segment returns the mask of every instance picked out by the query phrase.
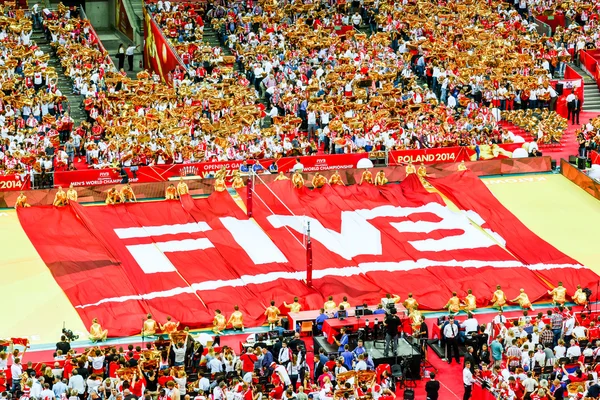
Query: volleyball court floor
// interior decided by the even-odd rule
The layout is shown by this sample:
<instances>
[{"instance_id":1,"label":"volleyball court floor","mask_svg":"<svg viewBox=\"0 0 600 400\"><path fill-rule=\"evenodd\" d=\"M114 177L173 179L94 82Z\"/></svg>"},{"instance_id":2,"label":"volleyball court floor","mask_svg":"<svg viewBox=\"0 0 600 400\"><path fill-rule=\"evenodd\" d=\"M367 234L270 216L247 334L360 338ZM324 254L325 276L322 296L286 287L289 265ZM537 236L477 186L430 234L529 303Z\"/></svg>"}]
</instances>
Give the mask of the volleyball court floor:
<instances>
[{"instance_id":1,"label":"volleyball court floor","mask_svg":"<svg viewBox=\"0 0 600 400\"><path fill-rule=\"evenodd\" d=\"M28 337L34 348L55 343L60 336L63 325L80 335L82 339L87 337L87 329L21 228L15 210L9 209L0 209L0 272L2 277L3 317L0 323L0 338L19 337ZM534 232L559 249L600 274L600 247L597 239L600 228L600 203L561 175L547 173L504 177L483 178L483 181L496 197ZM61 227L56 226L56 236L61 234Z\"/></svg>"}]
</instances>

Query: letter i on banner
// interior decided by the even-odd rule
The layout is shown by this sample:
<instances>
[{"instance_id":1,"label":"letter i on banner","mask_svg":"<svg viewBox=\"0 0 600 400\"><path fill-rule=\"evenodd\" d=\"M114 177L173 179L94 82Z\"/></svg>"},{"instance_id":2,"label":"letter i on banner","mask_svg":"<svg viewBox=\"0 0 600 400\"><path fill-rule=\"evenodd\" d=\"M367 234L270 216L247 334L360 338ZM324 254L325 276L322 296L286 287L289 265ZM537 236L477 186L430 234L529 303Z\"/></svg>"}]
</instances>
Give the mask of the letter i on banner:
<instances>
[{"instance_id":1,"label":"letter i on banner","mask_svg":"<svg viewBox=\"0 0 600 400\"><path fill-rule=\"evenodd\" d=\"M253 181L252 177L249 177L247 181L247 206L246 204L248 218L251 218L253 214L252 210L253 190Z\"/></svg>"}]
</instances>

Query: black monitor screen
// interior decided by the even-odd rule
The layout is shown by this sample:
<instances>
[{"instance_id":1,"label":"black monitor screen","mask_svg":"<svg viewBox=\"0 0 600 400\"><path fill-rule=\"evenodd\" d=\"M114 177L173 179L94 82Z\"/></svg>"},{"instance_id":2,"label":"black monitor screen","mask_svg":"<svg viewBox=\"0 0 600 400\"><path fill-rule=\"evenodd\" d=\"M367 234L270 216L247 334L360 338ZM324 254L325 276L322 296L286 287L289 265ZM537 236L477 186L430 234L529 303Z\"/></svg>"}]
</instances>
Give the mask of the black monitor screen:
<instances>
[{"instance_id":1,"label":"black monitor screen","mask_svg":"<svg viewBox=\"0 0 600 400\"><path fill-rule=\"evenodd\" d=\"M269 338L269 336L267 332L263 332L259 333L256 333L255 336L255 341L258 342L264 342L268 340Z\"/></svg>"},{"instance_id":2,"label":"black monitor screen","mask_svg":"<svg viewBox=\"0 0 600 400\"><path fill-rule=\"evenodd\" d=\"M364 306L356 306L355 311L355 316L363 316L364 314L365 309Z\"/></svg>"},{"instance_id":3,"label":"black monitor screen","mask_svg":"<svg viewBox=\"0 0 600 400\"><path fill-rule=\"evenodd\" d=\"M284 331L282 336L285 337L294 337L295 333L295 331L291 330L288 330Z\"/></svg>"},{"instance_id":4,"label":"black monitor screen","mask_svg":"<svg viewBox=\"0 0 600 400\"><path fill-rule=\"evenodd\" d=\"M268 335L270 339L275 339L279 337L279 332L277 331L270 331L269 330Z\"/></svg>"},{"instance_id":5,"label":"black monitor screen","mask_svg":"<svg viewBox=\"0 0 600 400\"><path fill-rule=\"evenodd\" d=\"M347 317L347 311L345 310L340 310L336 313L338 314L338 319L343 319Z\"/></svg>"}]
</instances>

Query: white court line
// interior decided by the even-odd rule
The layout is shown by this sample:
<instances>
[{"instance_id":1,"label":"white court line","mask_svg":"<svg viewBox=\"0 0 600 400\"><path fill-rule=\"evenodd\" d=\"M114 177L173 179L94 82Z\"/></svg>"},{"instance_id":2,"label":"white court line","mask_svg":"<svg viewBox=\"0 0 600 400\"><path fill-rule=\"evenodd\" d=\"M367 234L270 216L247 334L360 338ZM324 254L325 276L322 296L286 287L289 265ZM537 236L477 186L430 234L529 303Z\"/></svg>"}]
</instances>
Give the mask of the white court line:
<instances>
[{"instance_id":1,"label":"white court line","mask_svg":"<svg viewBox=\"0 0 600 400\"><path fill-rule=\"evenodd\" d=\"M565 268L587 268L581 265L565 264L539 264L527 266L515 260L501 261L483 261L479 260L451 261L436 261L424 259L410 260L398 262L378 262L360 263L356 266L351 266L313 270L313 280L321 279L330 276L341 276L346 277L373 272L387 272L406 271L438 266L460 268L482 268L486 267L503 268L516 268L521 267L533 270L541 270ZM94 303L74 306L81 309L96 306L107 303L120 303L132 300L147 300L170 297L181 294L192 293L199 291L208 291L226 287L239 287L251 284L262 284L276 281L280 279L293 280L303 280L307 276L305 271L292 272L288 271L275 271L256 275L243 275L239 278L227 280L218 280L193 283L186 287L178 287L167 290L138 295L132 295L102 299Z\"/></svg>"}]
</instances>

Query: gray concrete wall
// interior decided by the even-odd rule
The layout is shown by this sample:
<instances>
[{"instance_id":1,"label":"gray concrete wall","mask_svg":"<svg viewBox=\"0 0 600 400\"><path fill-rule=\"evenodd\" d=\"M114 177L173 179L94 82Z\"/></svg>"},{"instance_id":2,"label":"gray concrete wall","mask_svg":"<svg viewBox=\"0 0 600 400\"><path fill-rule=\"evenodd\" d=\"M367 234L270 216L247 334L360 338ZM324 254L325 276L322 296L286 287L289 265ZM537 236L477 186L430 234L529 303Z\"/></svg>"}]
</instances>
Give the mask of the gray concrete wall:
<instances>
[{"instance_id":1,"label":"gray concrete wall","mask_svg":"<svg viewBox=\"0 0 600 400\"><path fill-rule=\"evenodd\" d=\"M85 10L88 17L92 25L96 30L101 29L105 29L111 27L114 23L114 12L115 6L114 1L109 0L105 0L93 1L87 0L85 4ZM110 18L112 13L112 19Z\"/></svg>"}]
</instances>

